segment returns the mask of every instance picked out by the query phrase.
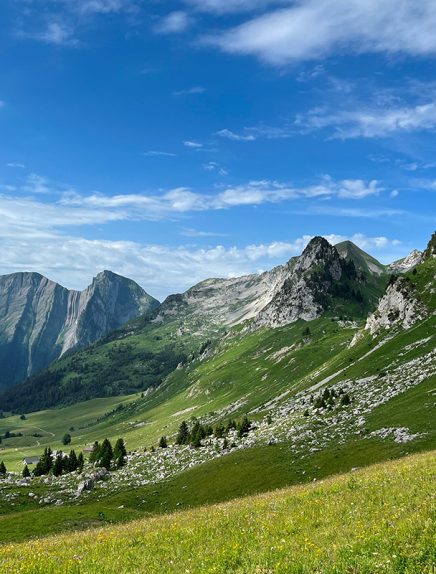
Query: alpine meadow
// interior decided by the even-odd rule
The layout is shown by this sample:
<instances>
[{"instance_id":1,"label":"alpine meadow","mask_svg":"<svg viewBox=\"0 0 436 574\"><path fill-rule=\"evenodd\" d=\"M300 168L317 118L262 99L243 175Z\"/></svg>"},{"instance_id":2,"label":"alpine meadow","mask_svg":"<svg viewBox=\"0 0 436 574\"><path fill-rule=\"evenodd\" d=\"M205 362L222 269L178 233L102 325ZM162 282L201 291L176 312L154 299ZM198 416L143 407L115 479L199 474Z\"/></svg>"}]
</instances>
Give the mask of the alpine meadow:
<instances>
[{"instance_id":1,"label":"alpine meadow","mask_svg":"<svg viewBox=\"0 0 436 574\"><path fill-rule=\"evenodd\" d=\"M6 0L0 7L0 129L0 573L10 574L433 574L436 570L436 76L436 0L364 0L174 0L150 2L143 0Z\"/></svg>"}]
</instances>

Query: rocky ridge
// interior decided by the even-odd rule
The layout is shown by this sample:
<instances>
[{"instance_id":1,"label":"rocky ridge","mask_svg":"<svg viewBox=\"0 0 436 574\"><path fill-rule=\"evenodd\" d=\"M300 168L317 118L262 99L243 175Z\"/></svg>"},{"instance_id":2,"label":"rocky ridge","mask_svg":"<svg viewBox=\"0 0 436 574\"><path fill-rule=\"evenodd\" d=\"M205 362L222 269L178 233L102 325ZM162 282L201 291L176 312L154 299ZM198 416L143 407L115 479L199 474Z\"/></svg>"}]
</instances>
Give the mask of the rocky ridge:
<instances>
[{"instance_id":1,"label":"rocky ridge","mask_svg":"<svg viewBox=\"0 0 436 574\"><path fill-rule=\"evenodd\" d=\"M0 276L0 362L1 370L0 387L7 387L42 369L70 350L84 348L107 333L132 319L157 307L159 303L134 282L109 271L103 271L96 276L91 285L82 292L67 289L37 273L17 273Z\"/></svg>"},{"instance_id":2,"label":"rocky ridge","mask_svg":"<svg viewBox=\"0 0 436 574\"><path fill-rule=\"evenodd\" d=\"M400 326L405 329L412 327L416 322L425 319L426 309L423 303L419 300L411 282L406 277L395 277L391 281L387 288L385 293L379 302L377 309L368 318L365 327L374 336L378 334L382 329L390 329Z\"/></svg>"}]
</instances>

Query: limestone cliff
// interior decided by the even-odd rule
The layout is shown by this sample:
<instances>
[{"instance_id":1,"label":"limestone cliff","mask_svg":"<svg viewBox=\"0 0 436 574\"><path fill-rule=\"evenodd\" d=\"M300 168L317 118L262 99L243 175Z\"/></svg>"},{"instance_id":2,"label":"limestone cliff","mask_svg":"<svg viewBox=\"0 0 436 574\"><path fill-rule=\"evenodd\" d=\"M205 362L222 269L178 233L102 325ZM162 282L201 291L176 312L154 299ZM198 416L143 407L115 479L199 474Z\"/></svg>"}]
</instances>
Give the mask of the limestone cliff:
<instances>
[{"instance_id":1,"label":"limestone cliff","mask_svg":"<svg viewBox=\"0 0 436 574\"><path fill-rule=\"evenodd\" d=\"M157 307L159 303L134 282L109 271L105 271L97 275L89 287L82 292L69 290L37 273L27 272L0 276L0 387L7 387L42 369L71 349L83 348L112 330L140 315Z\"/></svg>"}]
</instances>

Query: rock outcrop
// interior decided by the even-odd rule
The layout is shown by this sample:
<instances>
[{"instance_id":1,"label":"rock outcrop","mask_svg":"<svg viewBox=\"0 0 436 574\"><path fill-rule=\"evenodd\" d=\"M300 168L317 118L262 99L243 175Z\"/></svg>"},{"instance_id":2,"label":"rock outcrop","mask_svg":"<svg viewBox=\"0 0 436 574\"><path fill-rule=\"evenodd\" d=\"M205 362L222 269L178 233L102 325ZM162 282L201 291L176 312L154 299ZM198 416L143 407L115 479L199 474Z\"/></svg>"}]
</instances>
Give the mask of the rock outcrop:
<instances>
[{"instance_id":1,"label":"rock outcrop","mask_svg":"<svg viewBox=\"0 0 436 574\"><path fill-rule=\"evenodd\" d=\"M256 322L259 326L279 327L296 321L300 319L307 321L313 320L321 315L328 309L335 298L341 298L345 300L354 300L363 305L364 301L360 288L366 281L366 277L363 272L357 269L352 259L348 261L339 254L338 250L322 237L315 237L309 243L297 261L290 275L285 281L282 287L274 296L269 304L259 313Z\"/></svg>"},{"instance_id":2,"label":"rock outcrop","mask_svg":"<svg viewBox=\"0 0 436 574\"><path fill-rule=\"evenodd\" d=\"M97 275L90 286L82 292L69 290L37 273L16 273L0 277L0 387L4 388L18 382L46 367L53 361L72 349L81 349L130 320L157 307L159 303L134 282L109 271L103 271Z\"/></svg>"},{"instance_id":3,"label":"rock outcrop","mask_svg":"<svg viewBox=\"0 0 436 574\"><path fill-rule=\"evenodd\" d=\"M425 318L426 310L425 306L418 300L413 284L405 277L400 276L392 279L378 305L377 309L368 317L365 328L375 337L382 329L391 329L394 327L401 327L407 329L411 327L417 322Z\"/></svg>"},{"instance_id":4,"label":"rock outcrop","mask_svg":"<svg viewBox=\"0 0 436 574\"><path fill-rule=\"evenodd\" d=\"M396 261L389 265L389 270L398 273L404 273L408 271L422 262L424 258L424 252L414 249L409 255L402 259Z\"/></svg>"}]
</instances>

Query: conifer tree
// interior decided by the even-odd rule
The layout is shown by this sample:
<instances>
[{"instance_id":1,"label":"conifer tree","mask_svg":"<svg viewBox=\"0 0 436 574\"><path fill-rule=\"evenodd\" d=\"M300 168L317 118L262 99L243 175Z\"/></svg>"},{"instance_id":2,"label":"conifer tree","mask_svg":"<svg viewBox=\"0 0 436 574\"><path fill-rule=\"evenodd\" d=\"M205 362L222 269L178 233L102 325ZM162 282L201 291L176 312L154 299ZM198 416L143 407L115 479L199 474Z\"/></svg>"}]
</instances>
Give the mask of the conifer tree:
<instances>
[{"instance_id":1,"label":"conifer tree","mask_svg":"<svg viewBox=\"0 0 436 574\"><path fill-rule=\"evenodd\" d=\"M57 477L57 476L61 476L63 472L63 458L62 453L58 453L55 459L53 466L53 475Z\"/></svg>"},{"instance_id":2,"label":"conifer tree","mask_svg":"<svg viewBox=\"0 0 436 574\"><path fill-rule=\"evenodd\" d=\"M97 462L99 467L100 466L105 468L110 471L111 462L113 458L113 451L112 446L109 440L105 438L99 450L99 457Z\"/></svg>"},{"instance_id":3,"label":"conifer tree","mask_svg":"<svg viewBox=\"0 0 436 574\"><path fill-rule=\"evenodd\" d=\"M241 438L245 436L249 433L251 427L251 423L246 415L243 419L242 421L238 426L238 437Z\"/></svg>"},{"instance_id":4,"label":"conifer tree","mask_svg":"<svg viewBox=\"0 0 436 574\"><path fill-rule=\"evenodd\" d=\"M0 476L2 476L6 475L7 471L6 467L3 461L1 461L0 464Z\"/></svg>"},{"instance_id":5,"label":"conifer tree","mask_svg":"<svg viewBox=\"0 0 436 574\"><path fill-rule=\"evenodd\" d=\"M22 472L23 479L31 476L29 469L26 463Z\"/></svg>"},{"instance_id":6,"label":"conifer tree","mask_svg":"<svg viewBox=\"0 0 436 574\"><path fill-rule=\"evenodd\" d=\"M127 452L123 438L119 438L116 443L114 449L114 456L115 464L117 468L121 468L125 463L125 457L127 456Z\"/></svg>"},{"instance_id":7,"label":"conifer tree","mask_svg":"<svg viewBox=\"0 0 436 574\"><path fill-rule=\"evenodd\" d=\"M84 465L84 457L83 452L80 452L77 460L78 464L77 469L79 473L82 473Z\"/></svg>"},{"instance_id":8,"label":"conifer tree","mask_svg":"<svg viewBox=\"0 0 436 574\"><path fill-rule=\"evenodd\" d=\"M74 450L71 450L68 459L68 472L74 472L78 467L78 459L76 454Z\"/></svg>"},{"instance_id":9,"label":"conifer tree","mask_svg":"<svg viewBox=\"0 0 436 574\"><path fill-rule=\"evenodd\" d=\"M185 445L189 443L190 439L190 434L188 426L185 420L180 425L176 439L176 444L181 445Z\"/></svg>"},{"instance_id":10,"label":"conifer tree","mask_svg":"<svg viewBox=\"0 0 436 574\"><path fill-rule=\"evenodd\" d=\"M159 442L159 447L162 448L167 448L168 444L167 445L167 440L165 436L162 436Z\"/></svg>"}]
</instances>

